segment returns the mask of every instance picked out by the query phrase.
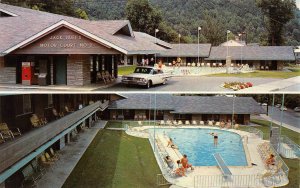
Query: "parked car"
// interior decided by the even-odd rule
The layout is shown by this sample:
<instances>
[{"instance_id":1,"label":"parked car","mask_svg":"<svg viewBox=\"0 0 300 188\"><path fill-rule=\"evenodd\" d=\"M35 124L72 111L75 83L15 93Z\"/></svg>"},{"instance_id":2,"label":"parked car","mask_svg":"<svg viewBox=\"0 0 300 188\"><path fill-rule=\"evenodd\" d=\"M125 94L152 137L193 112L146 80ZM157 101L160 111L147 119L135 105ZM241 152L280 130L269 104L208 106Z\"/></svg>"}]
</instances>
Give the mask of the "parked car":
<instances>
[{"instance_id":1,"label":"parked car","mask_svg":"<svg viewBox=\"0 0 300 188\"><path fill-rule=\"evenodd\" d=\"M280 106L281 108L281 104L276 104L275 107L279 108Z\"/></svg>"},{"instance_id":2,"label":"parked car","mask_svg":"<svg viewBox=\"0 0 300 188\"><path fill-rule=\"evenodd\" d=\"M136 67L134 73L122 77L122 83L126 84L127 85L139 85L147 87L145 88L149 88L153 85L160 84L166 84L168 79L170 78L170 74L166 74L160 69L155 68L151 67Z\"/></svg>"},{"instance_id":3,"label":"parked car","mask_svg":"<svg viewBox=\"0 0 300 188\"><path fill-rule=\"evenodd\" d=\"M260 104L263 106L267 106L269 104L265 103Z\"/></svg>"},{"instance_id":4,"label":"parked car","mask_svg":"<svg viewBox=\"0 0 300 188\"><path fill-rule=\"evenodd\" d=\"M284 106L279 109L282 111L287 111L287 108Z\"/></svg>"},{"instance_id":5,"label":"parked car","mask_svg":"<svg viewBox=\"0 0 300 188\"><path fill-rule=\"evenodd\" d=\"M295 107L294 110L296 112L300 112L300 107Z\"/></svg>"}]
</instances>

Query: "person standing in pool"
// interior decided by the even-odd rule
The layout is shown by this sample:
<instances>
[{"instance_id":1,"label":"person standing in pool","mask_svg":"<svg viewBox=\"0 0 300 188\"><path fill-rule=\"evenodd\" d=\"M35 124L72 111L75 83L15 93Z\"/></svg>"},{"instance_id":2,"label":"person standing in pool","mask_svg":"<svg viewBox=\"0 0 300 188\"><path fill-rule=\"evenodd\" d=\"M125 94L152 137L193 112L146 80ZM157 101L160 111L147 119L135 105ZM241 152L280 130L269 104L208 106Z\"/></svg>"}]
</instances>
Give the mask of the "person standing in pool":
<instances>
[{"instance_id":1,"label":"person standing in pool","mask_svg":"<svg viewBox=\"0 0 300 188\"><path fill-rule=\"evenodd\" d=\"M213 133L208 133L213 136L214 140L214 146L217 146L218 144L218 133L217 133L211 132Z\"/></svg>"}]
</instances>

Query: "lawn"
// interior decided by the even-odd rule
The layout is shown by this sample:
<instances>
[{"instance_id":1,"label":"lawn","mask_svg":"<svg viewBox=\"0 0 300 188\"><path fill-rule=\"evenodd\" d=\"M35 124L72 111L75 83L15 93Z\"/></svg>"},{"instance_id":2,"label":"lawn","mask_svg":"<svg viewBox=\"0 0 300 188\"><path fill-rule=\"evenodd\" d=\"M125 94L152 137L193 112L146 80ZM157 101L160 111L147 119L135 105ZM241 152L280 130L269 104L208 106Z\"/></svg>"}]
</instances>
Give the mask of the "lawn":
<instances>
[{"instance_id":1,"label":"lawn","mask_svg":"<svg viewBox=\"0 0 300 188\"><path fill-rule=\"evenodd\" d=\"M122 66L118 67L118 75L127 75L133 73L136 67L135 65L131 66Z\"/></svg>"},{"instance_id":2,"label":"lawn","mask_svg":"<svg viewBox=\"0 0 300 188\"><path fill-rule=\"evenodd\" d=\"M208 75L211 77L233 77L250 78L256 77L267 78L280 78L284 79L293 77L298 76L300 76L300 69L292 68L294 69L290 69L291 71L292 72L274 71L261 71L257 70L251 73L232 74L228 74L224 73Z\"/></svg>"},{"instance_id":3,"label":"lawn","mask_svg":"<svg viewBox=\"0 0 300 188\"><path fill-rule=\"evenodd\" d=\"M125 125L132 126L132 127L136 127L140 126L137 121L121 121L115 120L117 121L113 121L107 122L109 123L105 126L108 128L124 128ZM151 126L155 124L153 123L155 122L150 122L150 123L146 121L142 121L142 125L147 126L151 125ZM157 122L155 125L158 125Z\"/></svg>"},{"instance_id":4,"label":"lawn","mask_svg":"<svg viewBox=\"0 0 300 188\"><path fill-rule=\"evenodd\" d=\"M98 188L118 187L122 188L129 187L150 187L148 188L156 187L156 175L161 173L154 157L153 152L147 139L138 138L129 136L123 131L113 131L104 129L98 132L98 133L72 172L64 184L64 188L73 187L100 187Z\"/></svg>"},{"instance_id":5,"label":"lawn","mask_svg":"<svg viewBox=\"0 0 300 188\"><path fill-rule=\"evenodd\" d=\"M290 188L292 188L299 187L300 183L300 159L289 159L283 158L283 159L288 166L290 170L289 171L289 179L290 181L288 185L283 187ZM261 130L264 134L264 139L269 140L270 124L270 122L269 121L254 119L252 119L251 122L262 126L255 127ZM287 136L296 143L299 144L300 144L300 134L296 132L283 127L282 128L282 135L286 135ZM280 125L274 124L272 125L274 126L278 126Z\"/></svg>"}]
</instances>

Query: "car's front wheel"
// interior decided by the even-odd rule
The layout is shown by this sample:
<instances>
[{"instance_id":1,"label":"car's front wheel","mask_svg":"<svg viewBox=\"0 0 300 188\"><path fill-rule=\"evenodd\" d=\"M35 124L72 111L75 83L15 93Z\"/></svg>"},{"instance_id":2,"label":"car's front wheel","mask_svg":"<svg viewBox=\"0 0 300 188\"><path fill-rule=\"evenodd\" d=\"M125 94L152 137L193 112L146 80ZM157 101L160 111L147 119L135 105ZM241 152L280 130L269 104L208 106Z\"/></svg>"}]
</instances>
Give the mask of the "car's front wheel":
<instances>
[{"instance_id":1,"label":"car's front wheel","mask_svg":"<svg viewBox=\"0 0 300 188\"><path fill-rule=\"evenodd\" d=\"M149 89L152 85L152 81L150 79L147 83L146 88Z\"/></svg>"},{"instance_id":2,"label":"car's front wheel","mask_svg":"<svg viewBox=\"0 0 300 188\"><path fill-rule=\"evenodd\" d=\"M165 85L167 83L167 79L163 79L163 83L161 84Z\"/></svg>"}]
</instances>

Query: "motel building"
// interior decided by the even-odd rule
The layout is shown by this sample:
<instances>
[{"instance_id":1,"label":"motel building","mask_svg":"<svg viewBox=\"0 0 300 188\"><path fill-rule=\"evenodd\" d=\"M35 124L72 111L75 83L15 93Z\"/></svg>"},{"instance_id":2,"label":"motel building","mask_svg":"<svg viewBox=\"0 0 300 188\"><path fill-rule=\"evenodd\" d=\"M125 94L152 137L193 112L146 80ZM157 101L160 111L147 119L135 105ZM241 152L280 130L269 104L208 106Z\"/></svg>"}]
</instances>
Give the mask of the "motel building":
<instances>
[{"instance_id":1,"label":"motel building","mask_svg":"<svg viewBox=\"0 0 300 188\"><path fill-rule=\"evenodd\" d=\"M154 38L144 33L136 32L132 31L130 24L127 20L110 20L90 21L69 17L18 7L8 5L0 3L0 42L0 83L35 85L86 85L100 81L105 76L117 78L118 69L118 65L123 61L128 59L136 62L138 55L151 55L167 48L164 42L156 41L159 45L155 44Z\"/></svg>"},{"instance_id":2,"label":"motel building","mask_svg":"<svg viewBox=\"0 0 300 188\"><path fill-rule=\"evenodd\" d=\"M202 121L206 123L210 121L215 122L227 122L232 120L236 123L243 125L250 125L250 115L261 114L266 114L265 110L251 97L237 97L215 96L179 96L168 94L160 94L155 97L155 95L143 94L126 94L124 99L115 101L108 107L110 114L110 119L115 120L130 120L141 121L151 119L169 121L179 120L183 122L187 121L191 122L194 121L198 122ZM154 109L156 110L156 114L154 114Z\"/></svg>"},{"instance_id":3,"label":"motel building","mask_svg":"<svg viewBox=\"0 0 300 188\"><path fill-rule=\"evenodd\" d=\"M52 157L51 150L57 152L69 144L74 143L77 135L82 133L86 129L90 128L101 119L109 119L109 113L107 108L112 101L122 99L122 96L115 94L19 94L15 95L0 95L0 188L10 188L21 187L32 183L35 184L37 180L41 178L42 173L35 171L41 168L45 169L49 167L47 163L48 159L42 159L46 151Z\"/></svg>"},{"instance_id":4,"label":"motel building","mask_svg":"<svg viewBox=\"0 0 300 188\"><path fill-rule=\"evenodd\" d=\"M106 20L90 21L13 6L0 3L0 84L48 85L62 85L79 86L106 82L107 78L113 81L118 75L118 65L131 65L140 64L143 59L150 59L156 56L157 63L160 59L165 66L172 66L172 61L180 59L178 64L185 69L178 73L201 75L203 71L216 73L224 71L226 66L239 67L243 65L254 69L265 70L281 70L286 63L295 63L295 57L292 46L270 46L266 47L260 46L223 46L213 47L209 44L171 44L144 33L133 31L128 20Z\"/></svg>"}]
</instances>

